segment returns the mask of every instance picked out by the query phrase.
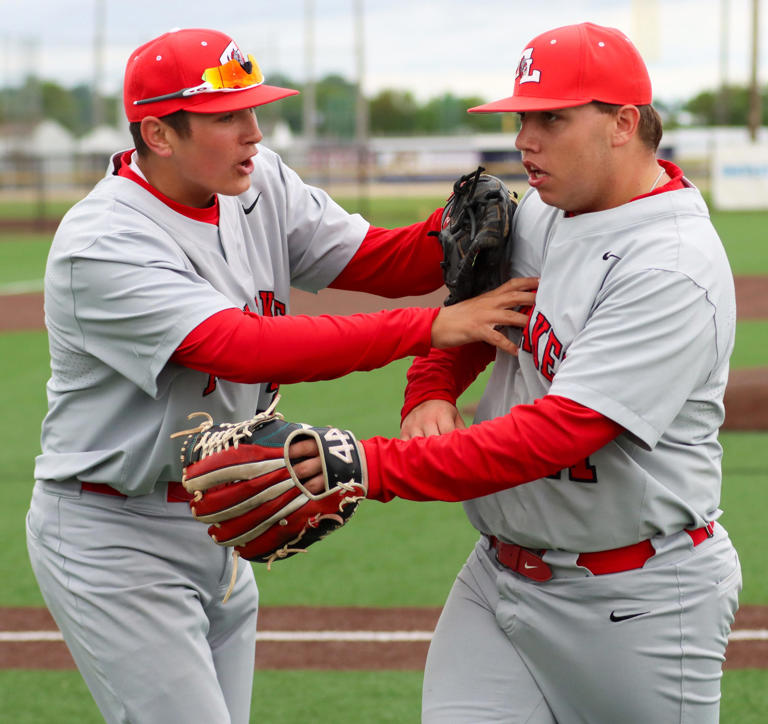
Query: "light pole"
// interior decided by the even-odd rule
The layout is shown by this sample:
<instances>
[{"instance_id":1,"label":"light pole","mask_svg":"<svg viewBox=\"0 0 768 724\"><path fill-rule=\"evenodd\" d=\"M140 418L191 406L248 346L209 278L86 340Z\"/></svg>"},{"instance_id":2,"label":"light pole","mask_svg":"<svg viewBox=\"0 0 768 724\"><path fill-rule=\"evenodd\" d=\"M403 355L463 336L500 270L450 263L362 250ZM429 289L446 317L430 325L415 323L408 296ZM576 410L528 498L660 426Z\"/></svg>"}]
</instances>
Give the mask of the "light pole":
<instances>
[{"instance_id":1,"label":"light pole","mask_svg":"<svg viewBox=\"0 0 768 724\"><path fill-rule=\"evenodd\" d=\"M316 89L314 69L315 63L315 17L314 13L315 5L314 0L305 0L304 4L305 24L304 42L305 46L304 52L305 68L305 85L303 95L303 120L304 134L307 151L314 145L316 138Z\"/></svg>"},{"instance_id":2,"label":"light pole","mask_svg":"<svg viewBox=\"0 0 768 724\"><path fill-rule=\"evenodd\" d=\"M105 5L104 0L95 0L94 13L93 56L93 65L92 96L91 123L94 128L104 123L104 113L102 93L104 66Z\"/></svg>"},{"instance_id":3,"label":"light pole","mask_svg":"<svg viewBox=\"0 0 768 724\"><path fill-rule=\"evenodd\" d=\"M369 126L368 107L364 92L365 64L364 11L363 0L354 0L354 13L356 72L357 79L356 88L355 119L355 137L357 149L358 182L360 211L364 216L368 214L369 199L368 146Z\"/></svg>"},{"instance_id":4,"label":"light pole","mask_svg":"<svg viewBox=\"0 0 768 724\"><path fill-rule=\"evenodd\" d=\"M750 89L749 100L748 128L750 137L753 142L757 140L757 136L761 123L761 96L758 82L759 32L759 0L752 0L752 29Z\"/></svg>"}]
</instances>

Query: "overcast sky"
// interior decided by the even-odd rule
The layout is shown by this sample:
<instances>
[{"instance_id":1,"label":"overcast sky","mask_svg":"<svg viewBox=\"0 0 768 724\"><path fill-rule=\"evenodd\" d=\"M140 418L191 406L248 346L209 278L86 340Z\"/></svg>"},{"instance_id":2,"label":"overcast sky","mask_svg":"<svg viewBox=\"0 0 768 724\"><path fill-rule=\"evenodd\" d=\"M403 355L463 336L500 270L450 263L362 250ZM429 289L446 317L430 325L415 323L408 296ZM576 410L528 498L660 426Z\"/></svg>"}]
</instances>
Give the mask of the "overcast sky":
<instances>
[{"instance_id":1,"label":"overcast sky","mask_svg":"<svg viewBox=\"0 0 768 724\"><path fill-rule=\"evenodd\" d=\"M750 71L752 0L412 0L180 0L0 0L1 85L15 85L35 66L38 76L68 86L96 81L107 94L119 92L125 63L130 52L142 43L174 27L207 27L222 30L234 37L244 52L254 54L269 82L270 73L282 72L302 82L307 76L305 8L314 5L314 77L336 71L352 79L356 75L355 6L363 7L364 89L370 95L389 87L411 90L421 101L447 91L460 95L477 94L488 100L511 95L514 69L525 43L543 30L586 20L620 28L634 40L648 60L656 99L672 102L720 85L724 70L730 82L747 83ZM104 54L97 73L94 37L99 6L103 8ZM759 73L761 84L768 80L768 52L764 52ZM766 17L761 17L760 39L768 40ZM722 32L722 8L728 8L727 34Z\"/></svg>"}]
</instances>

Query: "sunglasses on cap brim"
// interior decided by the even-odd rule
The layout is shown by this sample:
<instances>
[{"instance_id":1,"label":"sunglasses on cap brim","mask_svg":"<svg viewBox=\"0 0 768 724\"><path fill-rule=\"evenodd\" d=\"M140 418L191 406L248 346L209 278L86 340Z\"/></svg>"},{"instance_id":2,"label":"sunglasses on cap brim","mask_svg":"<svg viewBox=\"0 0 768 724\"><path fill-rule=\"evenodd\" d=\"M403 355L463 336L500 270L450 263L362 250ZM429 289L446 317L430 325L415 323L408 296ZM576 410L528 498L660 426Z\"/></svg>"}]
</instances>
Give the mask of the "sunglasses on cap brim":
<instances>
[{"instance_id":1,"label":"sunglasses on cap brim","mask_svg":"<svg viewBox=\"0 0 768 724\"><path fill-rule=\"evenodd\" d=\"M242 63L236 59L231 60L221 66L205 69L202 75L203 82L199 85L159 96L133 101L133 105L139 105L192 96L204 93L238 91L253 88L263 84L264 80L263 74L252 55L248 54L246 63Z\"/></svg>"}]
</instances>

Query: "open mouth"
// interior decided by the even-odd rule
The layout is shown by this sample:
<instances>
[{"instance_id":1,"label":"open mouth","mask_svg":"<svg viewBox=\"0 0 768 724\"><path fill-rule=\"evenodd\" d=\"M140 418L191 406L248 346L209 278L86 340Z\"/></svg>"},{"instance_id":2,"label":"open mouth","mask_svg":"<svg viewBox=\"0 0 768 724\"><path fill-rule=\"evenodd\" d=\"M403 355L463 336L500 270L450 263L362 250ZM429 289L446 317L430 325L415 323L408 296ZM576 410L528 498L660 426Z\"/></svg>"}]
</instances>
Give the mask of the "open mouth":
<instances>
[{"instance_id":1,"label":"open mouth","mask_svg":"<svg viewBox=\"0 0 768 724\"><path fill-rule=\"evenodd\" d=\"M541 183L541 182L547 175L547 173L533 163L525 161L523 164L525 170L528 175L530 185L535 186Z\"/></svg>"},{"instance_id":2,"label":"open mouth","mask_svg":"<svg viewBox=\"0 0 768 724\"><path fill-rule=\"evenodd\" d=\"M238 167L242 169L244 173L249 174L253 172L254 168L254 163L251 156L238 164Z\"/></svg>"}]
</instances>

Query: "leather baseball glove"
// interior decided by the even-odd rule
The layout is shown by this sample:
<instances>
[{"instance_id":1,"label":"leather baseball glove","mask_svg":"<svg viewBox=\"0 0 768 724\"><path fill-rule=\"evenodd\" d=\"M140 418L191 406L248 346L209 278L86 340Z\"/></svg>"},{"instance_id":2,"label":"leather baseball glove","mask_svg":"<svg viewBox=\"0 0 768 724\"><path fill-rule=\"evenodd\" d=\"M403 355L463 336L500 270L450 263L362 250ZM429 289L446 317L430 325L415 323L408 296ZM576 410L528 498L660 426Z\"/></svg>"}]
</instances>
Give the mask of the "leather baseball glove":
<instances>
[{"instance_id":1,"label":"leather baseball glove","mask_svg":"<svg viewBox=\"0 0 768 724\"><path fill-rule=\"evenodd\" d=\"M511 223L516 207L516 195L509 191L503 182L495 176L482 173L485 169L480 165L474 172L462 176L454 183L453 192L445 204L438 237L443 249L444 260L441 264L445 283L450 292L444 303L447 306L495 288L507 279L505 263L511 241Z\"/></svg>"},{"instance_id":2,"label":"leather baseball glove","mask_svg":"<svg viewBox=\"0 0 768 724\"><path fill-rule=\"evenodd\" d=\"M194 497L190 504L193 515L199 521L209 524L208 533L217 544L231 547L245 559L267 563L303 552L311 545L345 524L367 493L367 475L359 444L351 432L331 427L312 427L306 424L286 422L280 413L275 412L277 397L268 410L242 422L215 424L208 413L195 413L189 416L205 415L208 419L195 429L175 433L174 437L186 435L181 451L181 458L184 468L183 485ZM294 440L306 436L314 438L320 451L326 489L316 494L307 489L295 474L292 462L288 457L288 447Z\"/></svg>"}]
</instances>

